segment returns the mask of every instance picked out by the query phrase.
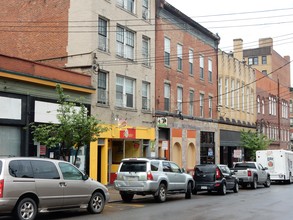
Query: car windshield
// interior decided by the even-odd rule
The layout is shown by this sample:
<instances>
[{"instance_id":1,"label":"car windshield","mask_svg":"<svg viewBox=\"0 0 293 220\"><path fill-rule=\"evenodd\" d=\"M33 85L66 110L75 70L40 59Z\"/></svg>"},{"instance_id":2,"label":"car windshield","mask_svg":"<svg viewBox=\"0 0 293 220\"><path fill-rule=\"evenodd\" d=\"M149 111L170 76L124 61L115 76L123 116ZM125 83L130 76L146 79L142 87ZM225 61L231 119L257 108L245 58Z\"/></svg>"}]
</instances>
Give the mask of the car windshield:
<instances>
[{"instance_id":1,"label":"car windshield","mask_svg":"<svg viewBox=\"0 0 293 220\"><path fill-rule=\"evenodd\" d=\"M138 161L134 162L123 162L123 163L121 167L120 172L146 172L146 162L142 161Z\"/></svg>"}]
</instances>

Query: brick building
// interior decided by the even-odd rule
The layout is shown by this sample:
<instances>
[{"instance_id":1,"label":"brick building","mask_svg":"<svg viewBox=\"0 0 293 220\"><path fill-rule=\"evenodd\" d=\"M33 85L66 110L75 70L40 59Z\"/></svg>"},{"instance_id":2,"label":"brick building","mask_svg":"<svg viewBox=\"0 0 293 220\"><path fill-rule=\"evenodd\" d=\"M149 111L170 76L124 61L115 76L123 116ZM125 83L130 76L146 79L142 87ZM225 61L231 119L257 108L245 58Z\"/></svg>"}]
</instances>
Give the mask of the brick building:
<instances>
[{"instance_id":1,"label":"brick building","mask_svg":"<svg viewBox=\"0 0 293 220\"><path fill-rule=\"evenodd\" d=\"M289 114L290 92L290 56L285 56L283 57L273 49L273 38L263 38L259 40L259 47L257 48L243 50L243 43L242 39L233 40L236 42L234 49L237 53L240 60L244 60L251 67L256 69L256 86L257 90L256 95L256 102L257 120L256 122L257 130L265 134L273 141L269 148L274 149L288 149L290 141L290 125Z\"/></svg>"},{"instance_id":2,"label":"brick building","mask_svg":"<svg viewBox=\"0 0 293 220\"><path fill-rule=\"evenodd\" d=\"M216 107L217 103L217 51L220 38L163 0L157 2L156 35L156 110L155 115L157 119L157 133L158 155L167 157L188 169L192 169L196 163L214 163L219 161L218 143L217 142L219 134L216 121L217 117Z\"/></svg>"}]
</instances>

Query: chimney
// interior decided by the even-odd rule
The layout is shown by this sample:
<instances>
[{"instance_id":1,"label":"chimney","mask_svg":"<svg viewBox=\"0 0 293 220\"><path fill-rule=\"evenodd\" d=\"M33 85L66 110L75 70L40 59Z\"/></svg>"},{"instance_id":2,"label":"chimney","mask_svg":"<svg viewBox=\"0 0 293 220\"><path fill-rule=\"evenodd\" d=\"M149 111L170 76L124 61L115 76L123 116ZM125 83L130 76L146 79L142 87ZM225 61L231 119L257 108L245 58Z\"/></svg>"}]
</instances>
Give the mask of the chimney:
<instances>
[{"instance_id":1,"label":"chimney","mask_svg":"<svg viewBox=\"0 0 293 220\"><path fill-rule=\"evenodd\" d=\"M238 59L240 61L244 60L243 59L243 41L240 37L239 39L235 39L233 40L234 52L234 58Z\"/></svg>"},{"instance_id":2,"label":"chimney","mask_svg":"<svg viewBox=\"0 0 293 220\"><path fill-rule=\"evenodd\" d=\"M273 39L271 38L263 38L259 39L259 45L260 49L262 47L273 47Z\"/></svg>"}]
</instances>

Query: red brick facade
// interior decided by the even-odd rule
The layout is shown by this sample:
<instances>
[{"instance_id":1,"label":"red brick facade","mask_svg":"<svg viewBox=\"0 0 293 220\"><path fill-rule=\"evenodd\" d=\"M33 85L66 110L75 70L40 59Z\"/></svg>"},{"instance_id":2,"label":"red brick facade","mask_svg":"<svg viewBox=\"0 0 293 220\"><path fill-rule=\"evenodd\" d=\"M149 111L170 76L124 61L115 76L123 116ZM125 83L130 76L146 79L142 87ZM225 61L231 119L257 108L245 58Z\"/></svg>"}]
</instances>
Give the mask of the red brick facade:
<instances>
[{"instance_id":1,"label":"red brick facade","mask_svg":"<svg viewBox=\"0 0 293 220\"><path fill-rule=\"evenodd\" d=\"M67 52L66 50L68 39L68 18L69 0L21 0L23 1L15 0L9 0L0 6L1 11L0 16L1 24L0 47L0 53L11 56L32 60L40 60L50 58L67 56ZM59 61L53 65L64 66L64 60L57 60Z\"/></svg>"}]
</instances>

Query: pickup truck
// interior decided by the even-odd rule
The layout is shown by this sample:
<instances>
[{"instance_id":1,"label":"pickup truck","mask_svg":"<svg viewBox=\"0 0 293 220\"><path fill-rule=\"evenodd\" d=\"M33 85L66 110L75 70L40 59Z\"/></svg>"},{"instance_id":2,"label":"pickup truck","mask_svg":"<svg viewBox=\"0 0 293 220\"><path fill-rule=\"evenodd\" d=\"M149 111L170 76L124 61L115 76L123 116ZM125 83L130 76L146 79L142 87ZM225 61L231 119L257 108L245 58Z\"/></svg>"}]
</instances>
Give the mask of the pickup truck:
<instances>
[{"instance_id":1,"label":"pickup truck","mask_svg":"<svg viewBox=\"0 0 293 220\"><path fill-rule=\"evenodd\" d=\"M252 189L256 189L259 184L261 185L262 184L266 187L270 187L271 184L270 175L266 168L264 168L261 164L251 161L253 162L237 162L234 164L234 168L232 170L238 178L239 180L239 185L243 187L243 188L247 188L248 183Z\"/></svg>"}]
</instances>

